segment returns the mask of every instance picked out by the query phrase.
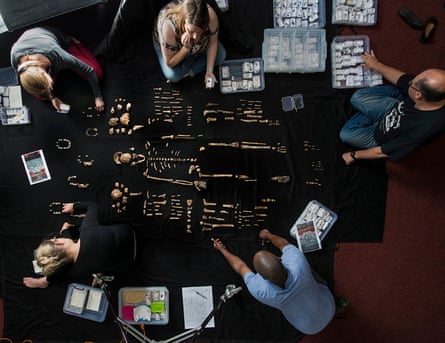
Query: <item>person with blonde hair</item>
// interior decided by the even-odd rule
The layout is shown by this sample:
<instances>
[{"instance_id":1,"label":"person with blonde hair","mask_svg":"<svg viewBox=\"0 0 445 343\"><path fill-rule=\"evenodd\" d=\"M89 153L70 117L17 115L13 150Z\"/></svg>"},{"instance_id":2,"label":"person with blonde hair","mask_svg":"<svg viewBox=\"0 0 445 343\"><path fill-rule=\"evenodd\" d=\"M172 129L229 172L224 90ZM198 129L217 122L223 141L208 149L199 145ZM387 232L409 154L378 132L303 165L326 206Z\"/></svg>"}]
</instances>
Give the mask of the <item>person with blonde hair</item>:
<instances>
[{"instance_id":1,"label":"person with blonde hair","mask_svg":"<svg viewBox=\"0 0 445 343\"><path fill-rule=\"evenodd\" d=\"M72 214L86 211L85 217L78 229L74 237L64 237L64 233L72 229L73 225L65 222L58 235L50 239L44 239L35 251L35 258L42 271L43 277L23 277L23 284L30 288L46 288L50 283L59 281L65 277L76 278L87 276L96 273L112 273L123 272L131 266L135 258L136 250L135 232L130 225L121 223L109 225L101 225L98 220L98 205L90 202L81 202L79 203L68 203L63 205L63 213Z\"/></svg>"},{"instance_id":2,"label":"person with blonde hair","mask_svg":"<svg viewBox=\"0 0 445 343\"><path fill-rule=\"evenodd\" d=\"M168 82L177 82L186 77L192 77L196 74L205 71L204 82L206 88L211 88L217 82L214 72L215 65L219 65L226 58L226 51L223 46L218 40L219 22L215 10L203 0L173 0L161 9L155 21L153 37L154 46L162 71Z\"/></svg>"},{"instance_id":3,"label":"person with blonde hair","mask_svg":"<svg viewBox=\"0 0 445 343\"><path fill-rule=\"evenodd\" d=\"M99 82L103 75L103 71L101 65L89 50L81 43L76 39L53 27L35 27L24 32L13 45L10 52L11 64L17 71L19 78L21 84L26 91L40 99L50 101L53 107L60 112L63 101L54 94L54 84L59 71L66 69L74 72L88 80L94 96L96 111L104 111L104 102L100 87Z\"/></svg>"},{"instance_id":4,"label":"person with blonde hair","mask_svg":"<svg viewBox=\"0 0 445 343\"><path fill-rule=\"evenodd\" d=\"M55 238L48 240L44 240L35 251L35 257L38 264L42 269L43 275L51 275L59 269L73 262L78 252L76 246L78 242L71 240L67 240L62 244L60 244L60 238ZM72 242L71 246L68 244ZM69 223L65 223L66 226ZM65 226L63 229L67 228Z\"/></svg>"}]
</instances>

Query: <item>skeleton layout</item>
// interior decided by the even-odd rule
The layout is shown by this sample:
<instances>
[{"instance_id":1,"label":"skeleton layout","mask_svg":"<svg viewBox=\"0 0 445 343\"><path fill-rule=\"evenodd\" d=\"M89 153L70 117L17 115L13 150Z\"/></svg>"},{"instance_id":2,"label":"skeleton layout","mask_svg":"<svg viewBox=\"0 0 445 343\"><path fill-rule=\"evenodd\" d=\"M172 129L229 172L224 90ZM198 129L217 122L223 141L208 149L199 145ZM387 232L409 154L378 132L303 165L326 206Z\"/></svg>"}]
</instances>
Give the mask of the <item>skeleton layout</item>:
<instances>
[{"instance_id":1,"label":"skeleton layout","mask_svg":"<svg viewBox=\"0 0 445 343\"><path fill-rule=\"evenodd\" d=\"M109 194L115 213L127 212L130 197L145 194L142 211L143 215L148 218L168 220L182 226L187 233L191 233L198 228L202 231L211 231L217 229L253 229L267 227L269 209L277 202L276 198L267 196L260 198L258 203L249 207L240 201L228 202L213 202L206 199L209 183L218 182L230 179L238 181L255 183L263 181L286 185L292 182L291 176L279 172L269 173L265 180L261 180L246 173L233 171L205 171L202 166L206 165L201 152L205 151L210 154L217 154L222 149L244 150L248 154L268 154L277 158L286 158L288 147L281 142L272 143L260 140L243 140L205 139L205 135L172 131L164 134L152 141L145 141L145 151L136 151L135 146L113 153L112 158L115 165L132 167L141 166L145 167L141 174L146 180L158 184L167 183L178 186L178 191L168 192L147 191L148 187L141 192L130 191L128 186L121 182L115 181ZM262 101L240 99L233 109L225 109L217 103L208 102L202 111L205 125L220 122L233 122L236 126L241 123L253 125L280 126L280 121L271 119L264 113ZM193 107L185 103L180 91L172 89L153 88L154 115L147 119L148 126L157 123L174 123L185 116L186 127L191 127ZM129 136L145 126L141 125L133 125L131 119L132 103L123 98L116 98L109 112L107 133L111 136ZM324 170L324 165L320 160L312 159L311 166L315 176L304 183L310 186L321 186L320 177ZM87 154L77 154L77 162L84 167L92 167L96 160ZM66 178L70 186L86 190L90 185L79 181L75 174ZM56 142L56 147L60 150L67 150L72 148L70 139L60 137ZM309 154L321 150L306 139L303 143L303 150ZM61 214L62 203L53 201L50 205L50 213ZM99 128L90 127L85 130L86 136L95 137L99 135ZM190 193L181 191L182 187L198 191Z\"/></svg>"}]
</instances>

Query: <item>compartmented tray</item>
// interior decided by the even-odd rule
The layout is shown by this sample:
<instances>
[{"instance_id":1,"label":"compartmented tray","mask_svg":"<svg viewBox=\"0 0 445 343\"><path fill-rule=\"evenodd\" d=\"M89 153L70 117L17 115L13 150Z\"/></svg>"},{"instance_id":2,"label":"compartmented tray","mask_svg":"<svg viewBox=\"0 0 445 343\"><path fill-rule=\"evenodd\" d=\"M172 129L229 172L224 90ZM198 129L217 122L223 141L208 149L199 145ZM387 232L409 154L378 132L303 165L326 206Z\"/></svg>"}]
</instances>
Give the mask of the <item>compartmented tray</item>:
<instances>
[{"instance_id":1,"label":"compartmented tray","mask_svg":"<svg viewBox=\"0 0 445 343\"><path fill-rule=\"evenodd\" d=\"M227 60L219 66L219 84L221 93L226 94L244 92L261 91L265 89L264 74L264 64L262 58L251 58L247 59Z\"/></svg>"},{"instance_id":2,"label":"compartmented tray","mask_svg":"<svg viewBox=\"0 0 445 343\"><path fill-rule=\"evenodd\" d=\"M321 28L326 26L326 5L324 0L273 0L274 28L286 28L290 27L299 28Z\"/></svg>"},{"instance_id":3,"label":"compartmented tray","mask_svg":"<svg viewBox=\"0 0 445 343\"><path fill-rule=\"evenodd\" d=\"M108 308L108 301L103 290L98 288L77 283L72 283L68 286L63 309L64 313L75 316L99 322L104 322Z\"/></svg>"},{"instance_id":4,"label":"compartmented tray","mask_svg":"<svg viewBox=\"0 0 445 343\"><path fill-rule=\"evenodd\" d=\"M342 0L332 0L332 24L345 24L349 25L370 26L375 25L377 21L377 0L362 0L358 1Z\"/></svg>"},{"instance_id":5,"label":"compartmented tray","mask_svg":"<svg viewBox=\"0 0 445 343\"><path fill-rule=\"evenodd\" d=\"M290 236L297 240L297 224L313 221L314 224L317 228L320 240L324 239L338 218L337 214L316 200L311 200L295 222L292 226L290 230Z\"/></svg>"},{"instance_id":6,"label":"compartmented tray","mask_svg":"<svg viewBox=\"0 0 445 343\"><path fill-rule=\"evenodd\" d=\"M320 72L325 71L326 65L326 31L323 29L264 29L264 39L262 47L262 54L264 62L264 72L289 73L299 73Z\"/></svg>"},{"instance_id":7,"label":"compartmented tray","mask_svg":"<svg viewBox=\"0 0 445 343\"><path fill-rule=\"evenodd\" d=\"M31 114L29 110L26 106L23 106L19 108L1 108L0 106L0 118L2 125L21 125L30 124L31 122Z\"/></svg>"},{"instance_id":8,"label":"compartmented tray","mask_svg":"<svg viewBox=\"0 0 445 343\"><path fill-rule=\"evenodd\" d=\"M282 110L286 112L293 111L293 110L297 111L300 109L304 108L304 102L303 95L301 94L295 94L291 96L286 96L281 98L282 108Z\"/></svg>"},{"instance_id":9,"label":"compartmented tray","mask_svg":"<svg viewBox=\"0 0 445 343\"><path fill-rule=\"evenodd\" d=\"M158 286L160 287L125 287L120 289L118 295L119 313L119 317L130 324L164 325L168 324L169 320L169 293L166 287Z\"/></svg>"},{"instance_id":10,"label":"compartmented tray","mask_svg":"<svg viewBox=\"0 0 445 343\"><path fill-rule=\"evenodd\" d=\"M378 85L383 83L382 75L362 66L363 61L362 54L370 51L370 41L368 36L364 35L352 35L350 36L338 36L334 37L331 47L332 75L332 88L359 88Z\"/></svg>"}]
</instances>

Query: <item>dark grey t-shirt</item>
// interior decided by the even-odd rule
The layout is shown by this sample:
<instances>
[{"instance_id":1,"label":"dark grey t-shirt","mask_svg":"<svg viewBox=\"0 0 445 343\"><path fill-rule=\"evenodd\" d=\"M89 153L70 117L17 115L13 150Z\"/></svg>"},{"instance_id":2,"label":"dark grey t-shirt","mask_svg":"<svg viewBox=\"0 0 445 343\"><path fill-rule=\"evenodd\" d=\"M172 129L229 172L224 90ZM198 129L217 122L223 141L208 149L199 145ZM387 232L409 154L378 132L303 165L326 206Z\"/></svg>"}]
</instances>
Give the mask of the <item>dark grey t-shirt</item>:
<instances>
[{"instance_id":1,"label":"dark grey t-shirt","mask_svg":"<svg viewBox=\"0 0 445 343\"><path fill-rule=\"evenodd\" d=\"M88 80L95 98L102 96L97 77L92 67L70 54L67 50L74 42L72 38L56 28L50 27L37 27L24 32L13 45L10 52L11 64L16 70L18 66L20 57L33 54L41 54L47 57L51 63L51 68L50 72L53 76L61 70L66 69L70 70L78 74Z\"/></svg>"}]
</instances>

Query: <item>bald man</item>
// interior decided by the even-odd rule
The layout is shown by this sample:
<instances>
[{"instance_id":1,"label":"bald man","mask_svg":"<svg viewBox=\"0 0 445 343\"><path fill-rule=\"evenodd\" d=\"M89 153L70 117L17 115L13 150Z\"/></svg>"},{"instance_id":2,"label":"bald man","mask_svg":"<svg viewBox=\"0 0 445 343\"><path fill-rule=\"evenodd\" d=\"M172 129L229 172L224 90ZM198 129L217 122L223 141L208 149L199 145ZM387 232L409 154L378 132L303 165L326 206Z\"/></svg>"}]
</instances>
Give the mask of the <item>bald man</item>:
<instances>
[{"instance_id":1,"label":"bald man","mask_svg":"<svg viewBox=\"0 0 445 343\"><path fill-rule=\"evenodd\" d=\"M315 279L310 266L303 253L285 239L266 230L261 230L259 236L264 242L270 242L282 252L281 258L265 250L261 250L254 255L253 264L257 273L252 272L243 260L229 251L219 239L213 239L214 248L221 252L233 269L242 276L250 293L259 301L281 311L286 319L298 330L305 334L316 334L328 325L335 313L335 300L329 289L323 282L319 282Z\"/></svg>"},{"instance_id":2,"label":"bald man","mask_svg":"<svg viewBox=\"0 0 445 343\"><path fill-rule=\"evenodd\" d=\"M364 66L379 73L393 85L370 87L357 90L351 97L351 106L358 112L347 121L340 133L340 139L358 150L343 153L342 157L347 166L358 160L385 158L395 161L401 158L438 137L445 131L445 70L437 69L428 69L415 76L407 74L397 69L381 63L372 51L363 55Z\"/></svg>"}]
</instances>

